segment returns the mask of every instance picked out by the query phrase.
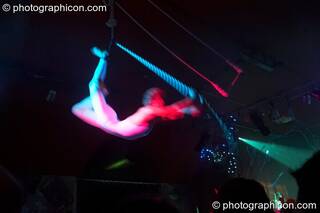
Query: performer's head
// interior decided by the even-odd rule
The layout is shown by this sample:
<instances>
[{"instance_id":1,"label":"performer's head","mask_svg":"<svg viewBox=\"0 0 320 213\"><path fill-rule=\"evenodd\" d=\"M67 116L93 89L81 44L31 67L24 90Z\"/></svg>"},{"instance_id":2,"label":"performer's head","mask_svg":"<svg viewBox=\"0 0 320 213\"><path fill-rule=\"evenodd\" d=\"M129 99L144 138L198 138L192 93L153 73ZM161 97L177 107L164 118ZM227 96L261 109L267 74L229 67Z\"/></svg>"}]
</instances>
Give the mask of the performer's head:
<instances>
[{"instance_id":1,"label":"performer's head","mask_svg":"<svg viewBox=\"0 0 320 213\"><path fill-rule=\"evenodd\" d=\"M164 106L165 104L163 97L164 95L164 91L159 88L151 88L147 90L146 90L143 96L143 100L142 101L144 106L149 105L158 107L160 106Z\"/></svg>"}]
</instances>

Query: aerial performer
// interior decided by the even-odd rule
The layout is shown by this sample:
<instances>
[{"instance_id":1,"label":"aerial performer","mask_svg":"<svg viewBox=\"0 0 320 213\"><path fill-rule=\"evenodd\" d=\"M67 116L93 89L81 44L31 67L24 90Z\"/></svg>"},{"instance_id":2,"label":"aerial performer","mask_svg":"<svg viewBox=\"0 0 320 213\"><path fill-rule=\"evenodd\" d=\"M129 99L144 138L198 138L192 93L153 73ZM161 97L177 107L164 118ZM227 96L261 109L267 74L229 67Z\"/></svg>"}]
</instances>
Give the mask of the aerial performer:
<instances>
[{"instance_id":1,"label":"aerial performer","mask_svg":"<svg viewBox=\"0 0 320 213\"><path fill-rule=\"evenodd\" d=\"M186 115L190 115L197 118L201 113L200 109L191 98L187 98L169 105L166 105L164 99L164 91L159 88L153 88L149 89L144 93L142 101L143 106L142 106L134 113L122 121L118 119L116 111L109 105L107 97L109 93L105 84L108 66L108 59L109 53L95 47L91 50L94 55L98 57L99 61L89 85L90 96L84 99L72 107L72 113L85 122L104 131L109 134L129 140L137 139L145 136L149 134L156 120L163 120L161 121L182 119Z\"/></svg>"}]
</instances>

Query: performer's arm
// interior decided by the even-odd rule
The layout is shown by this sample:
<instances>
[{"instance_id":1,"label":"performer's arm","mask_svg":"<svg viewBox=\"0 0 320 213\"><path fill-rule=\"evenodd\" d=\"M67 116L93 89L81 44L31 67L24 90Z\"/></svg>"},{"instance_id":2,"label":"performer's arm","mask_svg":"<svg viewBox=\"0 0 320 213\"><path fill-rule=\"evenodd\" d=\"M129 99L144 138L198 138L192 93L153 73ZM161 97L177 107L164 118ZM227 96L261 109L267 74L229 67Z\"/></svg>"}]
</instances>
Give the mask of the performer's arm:
<instances>
[{"instance_id":1,"label":"performer's arm","mask_svg":"<svg viewBox=\"0 0 320 213\"><path fill-rule=\"evenodd\" d=\"M200 110L195 106L193 105L193 101L190 99L187 98L182 100L168 106L163 109L160 116L161 117L164 119L174 120L178 119L183 118L185 114L188 114L193 116L197 116L200 114Z\"/></svg>"},{"instance_id":2,"label":"performer's arm","mask_svg":"<svg viewBox=\"0 0 320 213\"><path fill-rule=\"evenodd\" d=\"M187 98L183 99L170 105L171 106L173 106L177 108L182 109L190 106L193 105L193 101L191 99Z\"/></svg>"}]
</instances>

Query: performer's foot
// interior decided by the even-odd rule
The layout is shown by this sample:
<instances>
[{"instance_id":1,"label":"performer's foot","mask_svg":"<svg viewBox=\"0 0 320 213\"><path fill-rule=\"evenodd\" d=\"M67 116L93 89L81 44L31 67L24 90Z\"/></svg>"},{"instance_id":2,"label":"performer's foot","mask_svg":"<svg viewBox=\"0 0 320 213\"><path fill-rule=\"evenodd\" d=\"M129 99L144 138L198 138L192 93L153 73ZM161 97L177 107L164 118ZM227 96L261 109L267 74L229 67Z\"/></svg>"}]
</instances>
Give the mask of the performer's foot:
<instances>
[{"instance_id":1,"label":"performer's foot","mask_svg":"<svg viewBox=\"0 0 320 213\"><path fill-rule=\"evenodd\" d=\"M109 53L105 50L103 51L97 47L92 47L91 50L92 54L102 59L104 59L109 56Z\"/></svg>"}]
</instances>

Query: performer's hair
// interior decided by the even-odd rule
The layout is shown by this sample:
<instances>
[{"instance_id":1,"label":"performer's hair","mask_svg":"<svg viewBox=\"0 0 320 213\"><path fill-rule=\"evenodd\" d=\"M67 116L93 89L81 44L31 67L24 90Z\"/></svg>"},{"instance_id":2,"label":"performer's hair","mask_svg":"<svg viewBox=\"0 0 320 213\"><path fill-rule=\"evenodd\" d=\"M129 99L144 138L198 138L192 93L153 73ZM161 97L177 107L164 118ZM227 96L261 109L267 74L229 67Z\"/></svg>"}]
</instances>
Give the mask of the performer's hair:
<instances>
[{"instance_id":1,"label":"performer's hair","mask_svg":"<svg viewBox=\"0 0 320 213\"><path fill-rule=\"evenodd\" d=\"M143 97L142 101L143 105L147 105L151 103L150 102L152 99L154 95L159 94L162 96L164 95L164 94L163 90L159 88L154 87L152 88L151 88L145 91Z\"/></svg>"}]
</instances>

